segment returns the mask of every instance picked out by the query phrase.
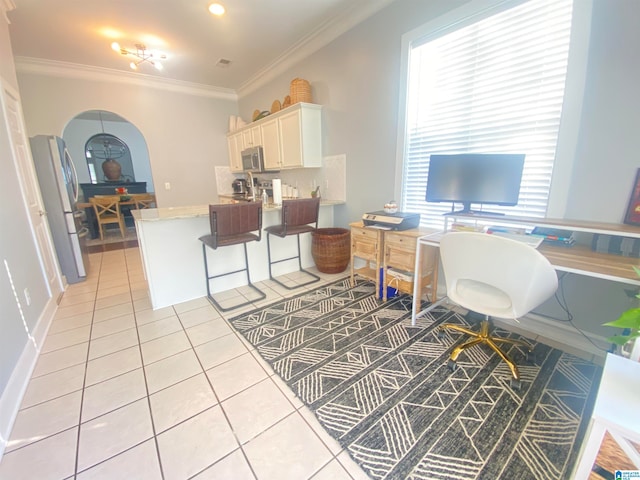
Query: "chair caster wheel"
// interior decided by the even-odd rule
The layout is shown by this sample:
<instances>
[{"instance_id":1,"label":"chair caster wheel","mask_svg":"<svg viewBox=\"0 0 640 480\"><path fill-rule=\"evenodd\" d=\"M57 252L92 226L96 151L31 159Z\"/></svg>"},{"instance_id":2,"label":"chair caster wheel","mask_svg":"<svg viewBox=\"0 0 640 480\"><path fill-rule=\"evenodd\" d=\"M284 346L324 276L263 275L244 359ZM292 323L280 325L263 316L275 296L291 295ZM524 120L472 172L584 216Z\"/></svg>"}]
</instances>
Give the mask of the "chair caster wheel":
<instances>
[{"instance_id":1,"label":"chair caster wheel","mask_svg":"<svg viewBox=\"0 0 640 480\"><path fill-rule=\"evenodd\" d=\"M449 360L447 363L447 367L451 372L455 372L457 370L458 366L456 362L457 361Z\"/></svg>"},{"instance_id":2,"label":"chair caster wheel","mask_svg":"<svg viewBox=\"0 0 640 480\"><path fill-rule=\"evenodd\" d=\"M521 388L521 380L512 378L510 381L510 387L514 390L519 391Z\"/></svg>"}]
</instances>

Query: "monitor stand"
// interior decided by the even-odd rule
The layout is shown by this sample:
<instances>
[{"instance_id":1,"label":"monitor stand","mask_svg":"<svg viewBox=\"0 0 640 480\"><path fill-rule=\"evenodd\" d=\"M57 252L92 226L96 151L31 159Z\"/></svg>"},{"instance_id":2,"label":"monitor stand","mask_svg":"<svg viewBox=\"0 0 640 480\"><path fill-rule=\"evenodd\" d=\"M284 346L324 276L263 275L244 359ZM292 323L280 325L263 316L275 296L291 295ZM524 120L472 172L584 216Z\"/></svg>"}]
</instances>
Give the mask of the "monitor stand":
<instances>
[{"instance_id":1,"label":"monitor stand","mask_svg":"<svg viewBox=\"0 0 640 480\"><path fill-rule=\"evenodd\" d=\"M454 204L452 204L452 211L446 215L452 216L461 215L484 216L489 216L487 217L496 216L504 216L504 213L496 212L485 211L479 210L481 211L472 210L470 202L462 202L463 206L462 210L454 211Z\"/></svg>"}]
</instances>

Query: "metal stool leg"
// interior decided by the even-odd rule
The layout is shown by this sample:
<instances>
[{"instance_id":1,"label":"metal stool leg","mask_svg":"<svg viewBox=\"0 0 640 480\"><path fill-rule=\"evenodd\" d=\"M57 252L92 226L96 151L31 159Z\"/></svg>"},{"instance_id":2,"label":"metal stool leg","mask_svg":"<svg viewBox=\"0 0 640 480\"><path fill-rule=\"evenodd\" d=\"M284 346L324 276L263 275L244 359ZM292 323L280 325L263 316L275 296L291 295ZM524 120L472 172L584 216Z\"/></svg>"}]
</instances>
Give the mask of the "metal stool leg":
<instances>
[{"instance_id":1,"label":"metal stool leg","mask_svg":"<svg viewBox=\"0 0 640 480\"><path fill-rule=\"evenodd\" d=\"M203 251L205 271L207 291L207 296L210 302L220 311L224 312L232 310L251 304L256 301L266 298L266 294L252 283L250 279L249 265L248 260L247 247L246 242L243 243L244 253L244 268L230 272L211 276L209 274L208 264L206 252L206 246L203 242ZM259 298L239 303L229 307L224 307L212 296L210 289L210 280L237 273L243 272L244 270L247 276L248 286L259 294Z\"/></svg>"},{"instance_id":2,"label":"metal stool leg","mask_svg":"<svg viewBox=\"0 0 640 480\"><path fill-rule=\"evenodd\" d=\"M297 241L297 255L279 260L271 261L270 242L270 235L267 231L267 238L269 270L269 278L284 288L290 290L294 290L321 280L320 277L310 272L302 267L301 260L300 235L296 233ZM297 285L293 287L287 285L280 281L272 275L272 264L278 263L295 259L298 258L299 270L312 278L308 281Z\"/></svg>"}]
</instances>

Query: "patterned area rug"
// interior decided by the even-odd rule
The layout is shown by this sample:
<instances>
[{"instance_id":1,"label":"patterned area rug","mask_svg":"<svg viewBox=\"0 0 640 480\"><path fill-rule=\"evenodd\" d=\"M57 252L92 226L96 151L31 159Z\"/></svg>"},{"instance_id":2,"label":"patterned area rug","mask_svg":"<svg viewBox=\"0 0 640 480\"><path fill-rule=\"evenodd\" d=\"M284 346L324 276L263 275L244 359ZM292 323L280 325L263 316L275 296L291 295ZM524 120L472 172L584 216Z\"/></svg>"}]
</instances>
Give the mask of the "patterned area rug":
<instances>
[{"instance_id":1,"label":"patterned area rug","mask_svg":"<svg viewBox=\"0 0 640 480\"><path fill-rule=\"evenodd\" d=\"M517 391L510 388L510 370L489 349L473 348L462 354L458 361L459 368L452 372L446 367L448 352L461 335L450 330L440 339L437 326L444 322L468 324L464 317L446 309L437 309L411 326L411 296L400 296L383 303L375 298L373 283L361 280L354 287L345 279L236 317L230 321L257 349L261 355L313 411L326 430L346 448L354 460L374 479L560 479L569 477L590 414L601 369L593 364L542 344L535 344L533 360L527 361L524 354L515 347L509 352L520 367L522 387Z\"/></svg>"}]
</instances>

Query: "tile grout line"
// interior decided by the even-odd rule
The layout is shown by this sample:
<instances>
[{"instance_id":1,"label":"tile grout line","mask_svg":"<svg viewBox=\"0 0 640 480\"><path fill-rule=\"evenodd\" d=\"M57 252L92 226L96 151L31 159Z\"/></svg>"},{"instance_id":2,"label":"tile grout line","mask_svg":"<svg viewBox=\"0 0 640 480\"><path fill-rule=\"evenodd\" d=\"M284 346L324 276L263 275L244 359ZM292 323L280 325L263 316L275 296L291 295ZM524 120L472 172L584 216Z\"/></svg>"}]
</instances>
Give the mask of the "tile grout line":
<instances>
[{"instance_id":1,"label":"tile grout line","mask_svg":"<svg viewBox=\"0 0 640 480\"><path fill-rule=\"evenodd\" d=\"M95 304L97 300L100 282L100 277L104 259L102 255L100 255L100 265L94 301L94 309L92 313L89 331L89 336L87 344L87 348L83 380L80 397L80 409L78 413L78 421L75 454L75 460L73 470L73 478L75 479L77 474L79 462L79 451L81 436L82 416L88 368L89 359L91 344L91 337L93 329L93 322L95 314Z\"/></svg>"},{"instance_id":2,"label":"tile grout line","mask_svg":"<svg viewBox=\"0 0 640 480\"><path fill-rule=\"evenodd\" d=\"M164 480L165 476L158 440L158 438L152 409L148 381L145 366L144 357L142 351L142 343L140 338L139 325L138 327L136 312L134 306L133 313L135 326L138 343L138 350L140 358L142 372L145 384L146 397L152 429L153 437L161 478ZM131 293L131 286L129 280L129 273L127 259L125 254L125 265L127 268L127 281L129 285L129 288L132 299L132 307L133 305L133 297Z\"/></svg>"},{"instance_id":3,"label":"tile grout line","mask_svg":"<svg viewBox=\"0 0 640 480\"><path fill-rule=\"evenodd\" d=\"M176 314L193 352L196 358L204 376L211 389L219 407L230 429L247 465L255 479L258 478L247 456L226 412L222 406L222 402L212 383L202 362L196 351L192 341L188 334L180 316L176 310ZM199 472L197 472L189 478L191 478L205 471L232 453L233 451L220 458L213 463L209 465ZM218 318L227 323L226 320L218 310L212 305L210 306L221 316Z\"/></svg>"}]
</instances>

